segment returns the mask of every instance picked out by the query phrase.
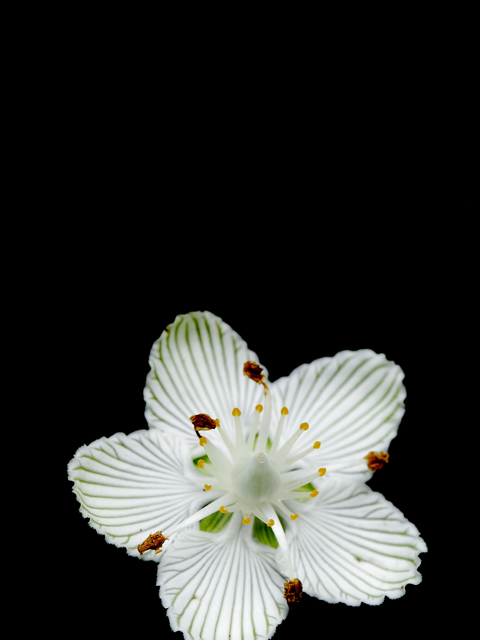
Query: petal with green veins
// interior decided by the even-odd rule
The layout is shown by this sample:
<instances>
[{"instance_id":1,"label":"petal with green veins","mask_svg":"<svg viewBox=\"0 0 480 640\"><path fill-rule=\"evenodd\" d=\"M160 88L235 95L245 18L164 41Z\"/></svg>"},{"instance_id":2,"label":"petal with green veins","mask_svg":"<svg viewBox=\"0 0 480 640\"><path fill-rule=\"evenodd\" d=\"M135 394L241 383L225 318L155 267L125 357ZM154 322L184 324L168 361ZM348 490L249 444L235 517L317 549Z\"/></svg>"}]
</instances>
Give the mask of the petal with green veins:
<instances>
[{"instance_id":1,"label":"petal with green veins","mask_svg":"<svg viewBox=\"0 0 480 640\"><path fill-rule=\"evenodd\" d=\"M405 388L403 384L404 373L399 366L387 360L384 355L366 349L355 352L344 351L331 358L323 358L297 368L290 375L271 384L272 394L276 399L277 404L287 406L289 410L283 433L284 440L288 439L301 422L307 421L310 426L308 433L312 442L317 440L322 443L320 448L309 456L309 464L314 460L328 469L329 464L340 464L347 460L359 459L360 463L356 466L336 473L348 477L354 481L366 481L373 475L361 459L371 451L387 451L389 444L395 436L404 411ZM299 452L303 445L299 443L291 451L291 456Z\"/></svg>"},{"instance_id":2,"label":"petal with green veins","mask_svg":"<svg viewBox=\"0 0 480 640\"><path fill-rule=\"evenodd\" d=\"M174 542L166 551L159 566L157 584L161 585L160 594L163 605L168 608L168 615L173 631L181 630L187 637L205 640L244 640L248 638L271 638L278 624L286 617L288 609L283 593L285 579L276 566L273 549L261 544L252 538L251 525L241 525L241 514L236 513L227 527L217 534L194 530L185 530L179 533Z\"/></svg>"},{"instance_id":3,"label":"petal with green veins","mask_svg":"<svg viewBox=\"0 0 480 640\"><path fill-rule=\"evenodd\" d=\"M144 395L147 407L145 416L149 425L186 438L194 446L198 446L198 440L189 420L190 416L205 412L213 419L219 418L222 426L230 435L234 434L234 420L231 414L233 408L240 407L245 425L250 425L253 419L255 407L262 400L263 394L261 385L256 384L243 375L243 365L247 360L258 362L258 356L248 348L244 340L221 319L209 312L194 312L178 316L153 345L150 355L151 370L148 375ZM264 367L264 376L269 374Z\"/></svg>"},{"instance_id":4,"label":"petal with green veins","mask_svg":"<svg viewBox=\"0 0 480 640\"><path fill-rule=\"evenodd\" d=\"M105 536L108 542L125 548L130 555L139 556L137 548L149 535L183 520L195 512L208 501L203 488L204 478L197 473L192 463L190 448L185 440L172 436L166 437L158 430L141 430L128 435L118 433L108 438L103 438L79 449L68 466L69 478L74 484L73 489L79 501L81 514L90 520L90 525ZM141 558L148 559L159 559L153 551L147 551Z\"/></svg>"},{"instance_id":5,"label":"petal with green veins","mask_svg":"<svg viewBox=\"0 0 480 640\"><path fill-rule=\"evenodd\" d=\"M302 514L302 525L296 529L295 535L287 534L293 563L302 579L304 592L328 602L343 602L349 605L358 605L362 602L369 604L380 604L386 596L393 599L403 596L406 584L417 584L421 582L421 576L417 569L420 564L419 554L427 551L427 547L413 524L406 519L403 514L380 494L373 491L364 483L353 483L342 478L326 476L324 480L318 483L319 494L309 509Z\"/></svg>"}]
</instances>

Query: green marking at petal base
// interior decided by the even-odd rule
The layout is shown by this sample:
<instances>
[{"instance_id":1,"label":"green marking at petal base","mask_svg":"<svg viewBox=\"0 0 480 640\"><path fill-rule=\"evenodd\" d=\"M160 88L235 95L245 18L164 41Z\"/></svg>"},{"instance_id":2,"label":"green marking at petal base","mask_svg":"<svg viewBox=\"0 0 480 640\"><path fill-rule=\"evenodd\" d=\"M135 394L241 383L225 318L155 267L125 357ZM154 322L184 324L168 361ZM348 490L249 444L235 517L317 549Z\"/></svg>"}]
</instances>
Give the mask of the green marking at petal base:
<instances>
[{"instance_id":1,"label":"green marking at petal base","mask_svg":"<svg viewBox=\"0 0 480 640\"><path fill-rule=\"evenodd\" d=\"M201 529L199 530L213 533L217 533L223 529L229 521L233 514L234 513L229 513L225 514L219 511L214 513L201 520L199 524Z\"/></svg>"},{"instance_id":2,"label":"green marking at petal base","mask_svg":"<svg viewBox=\"0 0 480 640\"><path fill-rule=\"evenodd\" d=\"M272 444L270 437L267 437L267 441L265 449L265 453L267 453L270 451ZM258 431L255 437L253 450L255 450L256 445L259 435ZM260 429L260 423L259 426L258 425L257 429Z\"/></svg>"},{"instance_id":3,"label":"green marking at petal base","mask_svg":"<svg viewBox=\"0 0 480 640\"><path fill-rule=\"evenodd\" d=\"M269 527L263 522L256 517L255 516L253 526L253 535L257 540L263 544L273 547L274 549L278 548L278 542L274 533L271 527ZM285 523L282 517L278 516L283 528L285 529Z\"/></svg>"},{"instance_id":4,"label":"green marking at petal base","mask_svg":"<svg viewBox=\"0 0 480 640\"><path fill-rule=\"evenodd\" d=\"M315 487L310 483L309 483L293 490L298 492L303 491L307 492L305 491L311 492L315 490ZM311 499L308 497L306 498L299 498L296 500L304 502Z\"/></svg>"},{"instance_id":5,"label":"green marking at petal base","mask_svg":"<svg viewBox=\"0 0 480 640\"><path fill-rule=\"evenodd\" d=\"M204 466L203 470L198 464L198 460L203 459L207 465L210 461L207 455L202 455L204 456L200 456L197 458L193 459L193 463L195 466L197 471L207 476L211 476L211 475L208 470Z\"/></svg>"}]
</instances>

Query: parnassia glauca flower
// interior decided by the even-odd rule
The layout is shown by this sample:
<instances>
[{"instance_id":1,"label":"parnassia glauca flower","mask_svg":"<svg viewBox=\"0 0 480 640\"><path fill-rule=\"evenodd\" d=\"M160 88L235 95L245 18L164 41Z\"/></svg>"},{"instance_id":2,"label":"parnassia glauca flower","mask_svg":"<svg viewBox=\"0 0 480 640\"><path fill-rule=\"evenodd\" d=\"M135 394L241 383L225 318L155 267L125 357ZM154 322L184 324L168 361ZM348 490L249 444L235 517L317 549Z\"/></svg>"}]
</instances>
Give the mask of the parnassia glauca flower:
<instances>
[{"instance_id":1,"label":"parnassia glauca flower","mask_svg":"<svg viewBox=\"0 0 480 640\"><path fill-rule=\"evenodd\" d=\"M148 429L101 439L79 449L67 468L83 514L106 539L134 556L157 561L159 593L173 629L182 631L187 639L215 640L269 638L304 592L328 602L380 604L385 599L403 596L406 584L419 584L419 554L427 549L416 528L387 500L364 483L388 461L388 448L403 414L405 393L401 368L369 350L348 351L298 367L289 377L269 383L268 373L242 339L225 322L207 311L178 316L153 345L145 393Z\"/></svg>"}]
</instances>

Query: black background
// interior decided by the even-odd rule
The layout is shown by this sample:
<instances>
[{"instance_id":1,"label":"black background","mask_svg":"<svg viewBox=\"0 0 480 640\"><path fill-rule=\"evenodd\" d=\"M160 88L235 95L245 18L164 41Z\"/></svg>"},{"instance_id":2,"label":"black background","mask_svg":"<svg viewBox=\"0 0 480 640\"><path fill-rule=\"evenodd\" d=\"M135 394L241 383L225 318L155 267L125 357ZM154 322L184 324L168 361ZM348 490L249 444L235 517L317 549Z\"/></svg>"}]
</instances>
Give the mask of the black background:
<instances>
[{"instance_id":1,"label":"black background","mask_svg":"<svg viewBox=\"0 0 480 640\"><path fill-rule=\"evenodd\" d=\"M465 374L459 362L477 340L470 334L463 302L474 298L472 284L461 290L472 271L473 206L468 186L473 183L472 87L470 65L473 38L465 37L465 19L457 28L449 10L444 25L438 10L419 20L418 10L372 19L370 35L355 17L346 33L344 16L321 29L322 48L303 42L298 55L289 40L264 57L242 45L237 60L212 50L210 59L185 46L175 22L151 32L116 25L112 11L104 22L88 13L64 21L61 28L52 20L54 34L40 30L41 45L26 50L26 63L16 77L22 92L11 92L20 123L6 122L15 144L7 163L15 194L13 214L20 230L5 235L5 249L15 249L3 276L7 286L13 281L19 299L4 314L20 320L22 347L18 428L22 434L38 433L39 446L28 443L36 459L30 487L41 507L33 527L49 540L40 551L34 545L35 563L45 562L16 597L22 603L33 581L35 600L45 598L40 620L66 634L77 628L95 637L174 637L157 593L155 564L136 560L102 539L81 515L65 469L78 448L100 437L145 428L143 393L151 345L178 313L206 309L222 317L248 342L275 381L302 363L346 349L371 348L403 367L407 392L405 415L390 448L391 462L370 482L418 527L430 550L421 556L422 584L406 587L405 597L375 607L331 605L307 597L279 628L275 638L304 637L311 628L316 635L422 637L454 610L451 598L463 590L451 532L464 534L464 515L458 504L458 486L474 463L470 454L471 437L459 413L466 403ZM55 477L45 488L44 471L55 458ZM27 409L33 387L40 395Z\"/></svg>"},{"instance_id":2,"label":"black background","mask_svg":"<svg viewBox=\"0 0 480 640\"><path fill-rule=\"evenodd\" d=\"M431 253L425 253L425 239L400 228L390 228L374 236L374 218L343 217L334 199L324 206L313 207L310 214L284 207L281 213L234 206L212 219L207 207L191 201L191 208L161 207L162 214L146 216L132 209L130 223L83 227L80 242L68 259L69 285L58 289L57 332L65 365L60 367L62 454L58 472L65 489L62 498L62 521L67 539L72 540L55 569L65 573L64 611L83 626L86 620L96 637L132 634L143 637L182 638L181 633L174 636L159 598L155 563L141 562L109 544L81 516L65 470L78 447L102 436L145 428L143 392L151 345L177 314L195 310L210 310L230 324L259 356L273 380L290 373L297 365L347 349L371 348L399 364L405 372L406 412L390 448L391 462L369 482L418 527L430 551L421 555L422 584L407 586L405 597L375 607L332 605L304 596L300 606L281 624L275 637L281 639L307 633L382 634L393 626L398 633L418 636L428 631L434 610L433 594L438 588L438 465L435 459L445 425L442 413L443 379L435 355L438 345L439 316L442 304L437 280L432 275ZM327 230L327 220L335 218L337 229Z\"/></svg>"}]
</instances>

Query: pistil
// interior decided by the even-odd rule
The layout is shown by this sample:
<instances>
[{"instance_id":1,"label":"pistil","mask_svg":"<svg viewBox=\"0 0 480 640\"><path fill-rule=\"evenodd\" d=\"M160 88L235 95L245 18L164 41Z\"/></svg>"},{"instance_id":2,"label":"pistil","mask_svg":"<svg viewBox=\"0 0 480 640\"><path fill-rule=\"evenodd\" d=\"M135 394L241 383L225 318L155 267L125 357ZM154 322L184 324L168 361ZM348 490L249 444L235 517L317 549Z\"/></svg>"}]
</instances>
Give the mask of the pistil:
<instances>
[{"instance_id":1,"label":"pistil","mask_svg":"<svg viewBox=\"0 0 480 640\"><path fill-rule=\"evenodd\" d=\"M261 368L256 363L246 362L244 368L244 374L264 387L264 405L257 405L249 434L246 441L241 418L241 410L236 406L232 411L235 423L235 437L233 442L217 419L213 420L208 414L198 414L190 418L209 461L198 459L199 469L207 468L212 477L202 477L204 491L216 498L194 514L162 533L153 534L138 548L140 553L149 548L155 548L158 554L164 541L184 529L218 511L225 514L240 511L242 515L241 523L245 525L251 524L251 517L255 517L272 529L283 555L289 582L285 584L285 596L289 605L301 596L301 582L296 579L284 530L277 513L281 512L293 522L298 518L298 513L293 513L284 505L285 500L311 499L318 495L318 489L308 492L295 490L324 475L326 469L292 469L292 465L320 447L320 442L316 442L290 458L286 458L297 441L309 428L308 423L303 422L291 437L281 444L284 423L289 413L287 407L283 407L273 436L270 451L266 451L272 408L272 399ZM212 441L215 430L220 436L227 450L217 447ZM387 461L378 454L372 454L370 463L379 465ZM264 415L259 429L260 414Z\"/></svg>"}]
</instances>

